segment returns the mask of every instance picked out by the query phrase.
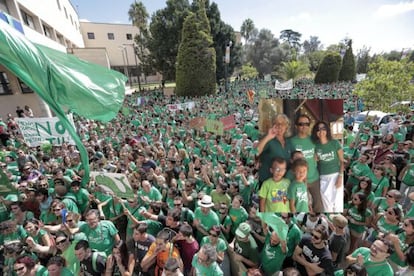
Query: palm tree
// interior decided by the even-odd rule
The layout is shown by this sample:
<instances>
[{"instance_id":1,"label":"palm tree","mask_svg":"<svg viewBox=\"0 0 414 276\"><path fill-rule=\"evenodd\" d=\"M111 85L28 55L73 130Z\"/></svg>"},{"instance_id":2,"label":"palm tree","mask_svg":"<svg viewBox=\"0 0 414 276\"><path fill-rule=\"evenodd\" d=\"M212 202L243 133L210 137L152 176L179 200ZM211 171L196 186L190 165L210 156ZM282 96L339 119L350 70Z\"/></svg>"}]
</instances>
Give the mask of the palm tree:
<instances>
[{"instance_id":1,"label":"palm tree","mask_svg":"<svg viewBox=\"0 0 414 276\"><path fill-rule=\"evenodd\" d=\"M241 30L241 36L245 39L246 45L251 37L251 35L255 28L254 24L252 20L253 19L248 18L242 23Z\"/></svg>"},{"instance_id":2,"label":"palm tree","mask_svg":"<svg viewBox=\"0 0 414 276\"><path fill-rule=\"evenodd\" d=\"M303 77L309 73L309 66L305 63L301 61L300 61L292 60L294 61L287 62L283 62L280 71L280 73L285 80L293 79L293 81L297 80L298 78Z\"/></svg>"}]
</instances>

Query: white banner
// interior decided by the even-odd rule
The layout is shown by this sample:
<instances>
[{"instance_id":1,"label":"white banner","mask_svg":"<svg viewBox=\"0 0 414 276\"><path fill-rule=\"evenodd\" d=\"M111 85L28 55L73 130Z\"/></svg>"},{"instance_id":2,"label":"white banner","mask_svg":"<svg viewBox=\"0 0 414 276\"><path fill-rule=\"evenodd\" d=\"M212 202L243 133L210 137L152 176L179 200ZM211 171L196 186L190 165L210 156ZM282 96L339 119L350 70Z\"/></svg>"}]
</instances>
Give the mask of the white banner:
<instances>
[{"instance_id":1,"label":"white banner","mask_svg":"<svg viewBox=\"0 0 414 276\"><path fill-rule=\"evenodd\" d=\"M31 147L35 147L41 145L43 141L48 141L52 144L56 145L60 145L64 142L71 144L75 144L69 133L64 126L57 117L52 117L50 118L17 118L15 119L23 136L26 143ZM74 125L73 118L70 113L68 116L70 122Z\"/></svg>"},{"instance_id":2,"label":"white banner","mask_svg":"<svg viewBox=\"0 0 414 276\"><path fill-rule=\"evenodd\" d=\"M168 104L167 107L170 112L174 112L178 110L184 110L188 109L190 110L195 107L195 102L193 101L189 102L174 104Z\"/></svg>"},{"instance_id":3,"label":"white banner","mask_svg":"<svg viewBox=\"0 0 414 276\"><path fill-rule=\"evenodd\" d=\"M356 77L356 81L359 82L366 79L366 74L357 74Z\"/></svg>"},{"instance_id":4,"label":"white banner","mask_svg":"<svg viewBox=\"0 0 414 276\"><path fill-rule=\"evenodd\" d=\"M281 83L277 80L275 82L275 89L278 90L289 90L293 88L293 79L291 79L285 82Z\"/></svg>"},{"instance_id":5,"label":"white banner","mask_svg":"<svg viewBox=\"0 0 414 276\"><path fill-rule=\"evenodd\" d=\"M132 189L128 179L125 174L115 173L108 173L92 171L90 174L91 178L95 180L95 185L100 187L104 192L111 195L115 195L122 198L134 198L134 192Z\"/></svg>"}]
</instances>

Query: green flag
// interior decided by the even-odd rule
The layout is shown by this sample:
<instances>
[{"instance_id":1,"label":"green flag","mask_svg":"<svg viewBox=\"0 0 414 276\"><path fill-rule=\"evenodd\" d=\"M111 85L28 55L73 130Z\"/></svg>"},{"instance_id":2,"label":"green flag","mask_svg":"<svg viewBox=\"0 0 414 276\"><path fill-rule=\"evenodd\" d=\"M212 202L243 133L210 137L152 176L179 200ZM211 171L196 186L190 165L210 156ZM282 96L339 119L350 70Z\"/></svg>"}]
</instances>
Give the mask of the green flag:
<instances>
[{"instance_id":1,"label":"green flag","mask_svg":"<svg viewBox=\"0 0 414 276\"><path fill-rule=\"evenodd\" d=\"M281 240L286 241L287 237L288 230L288 226L284 221L284 220L275 214L266 212L267 213L258 213L258 217L265 223L269 226L273 228L274 230L278 235Z\"/></svg>"},{"instance_id":2,"label":"green flag","mask_svg":"<svg viewBox=\"0 0 414 276\"><path fill-rule=\"evenodd\" d=\"M83 61L72 55L64 53L39 45L32 43L23 35L9 26L4 21L0 20L0 63L17 76L46 102L72 136L80 152L82 164L85 171L84 183L89 182L89 165L87 153L76 131L67 118L64 110L68 110L89 119L108 121L116 116L123 102L125 94L125 82L127 78L120 73L101 66Z\"/></svg>"},{"instance_id":3,"label":"green flag","mask_svg":"<svg viewBox=\"0 0 414 276\"><path fill-rule=\"evenodd\" d=\"M17 194L18 192L16 188L10 183L10 181L5 173L0 168L0 194L1 196L5 196L11 194Z\"/></svg>"}]
</instances>

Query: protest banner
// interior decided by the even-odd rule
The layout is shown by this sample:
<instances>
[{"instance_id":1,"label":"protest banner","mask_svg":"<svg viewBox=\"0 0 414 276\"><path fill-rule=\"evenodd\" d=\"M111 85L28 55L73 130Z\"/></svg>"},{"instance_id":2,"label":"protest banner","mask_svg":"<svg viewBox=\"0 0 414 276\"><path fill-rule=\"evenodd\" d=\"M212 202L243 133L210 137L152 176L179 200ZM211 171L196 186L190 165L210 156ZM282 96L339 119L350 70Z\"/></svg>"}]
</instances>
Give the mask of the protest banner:
<instances>
[{"instance_id":1,"label":"protest banner","mask_svg":"<svg viewBox=\"0 0 414 276\"><path fill-rule=\"evenodd\" d=\"M232 129L236 127L235 119L235 115L231 115L224 117L220 119L223 125L223 131L226 131Z\"/></svg>"},{"instance_id":2,"label":"protest banner","mask_svg":"<svg viewBox=\"0 0 414 276\"><path fill-rule=\"evenodd\" d=\"M198 118L191 119L189 122L189 126L190 128L199 129L203 129L206 124L206 119L202 117L196 117Z\"/></svg>"},{"instance_id":3,"label":"protest banner","mask_svg":"<svg viewBox=\"0 0 414 276\"><path fill-rule=\"evenodd\" d=\"M293 88L293 79L291 79L285 82L281 83L277 80L275 82L275 89L278 90L289 90Z\"/></svg>"},{"instance_id":4,"label":"protest banner","mask_svg":"<svg viewBox=\"0 0 414 276\"><path fill-rule=\"evenodd\" d=\"M95 185L100 187L103 191L109 194L117 196L121 198L134 198L134 193L129 182L128 178L124 174L114 173L110 173L98 172L94 171L90 173L91 178L95 180Z\"/></svg>"},{"instance_id":5,"label":"protest banner","mask_svg":"<svg viewBox=\"0 0 414 276\"><path fill-rule=\"evenodd\" d=\"M26 143L31 147L35 147L41 145L43 141L48 141L54 145L60 145L63 143L75 144L70 134L67 130L63 123L56 117L49 118L17 118L15 119L23 136ZM70 123L74 126L73 118L71 114L67 115Z\"/></svg>"},{"instance_id":6,"label":"protest banner","mask_svg":"<svg viewBox=\"0 0 414 276\"><path fill-rule=\"evenodd\" d=\"M188 109L190 110L195 107L195 102L191 101L191 102L180 103L174 104L169 104L167 105L167 109L171 112L176 112L178 110L184 110Z\"/></svg>"},{"instance_id":7,"label":"protest banner","mask_svg":"<svg viewBox=\"0 0 414 276\"><path fill-rule=\"evenodd\" d=\"M208 119L207 121L206 119L206 130L215 134L219 135L223 135L224 133L223 124L221 121Z\"/></svg>"},{"instance_id":8,"label":"protest banner","mask_svg":"<svg viewBox=\"0 0 414 276\"><path fill-rule=\"evenodd\" d=\"M3 171L4 170L0 170L0 194L1 196L5 196L11 194L16 194L18 193L17 189L13 186L7 176Z\"/></svg>"}]
</instances>

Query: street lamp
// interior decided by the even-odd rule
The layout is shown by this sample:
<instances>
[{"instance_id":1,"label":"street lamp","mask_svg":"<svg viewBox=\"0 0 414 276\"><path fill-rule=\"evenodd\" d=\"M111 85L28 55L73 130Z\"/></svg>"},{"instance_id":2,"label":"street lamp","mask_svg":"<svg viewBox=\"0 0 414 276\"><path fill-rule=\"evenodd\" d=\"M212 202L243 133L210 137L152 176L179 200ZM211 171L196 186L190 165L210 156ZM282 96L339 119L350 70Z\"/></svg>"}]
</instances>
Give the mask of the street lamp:
<instances>
[{"instance_id":1,"label":"street lamp","mask_svg":"<svg viewBox=\"0 0 414 276\"><path fill-rule=\"evenodd\" d=\"M131 79L129 73L128 66L129 68L129 62L126 47L124 45L120 45L118 48L121 50L124 64L124 71L128 79L128 83L131 88ZM126 67L125 64L125 59L126 61Z\"/></svg>"},{"instance_id":2,"label":"street lamp","mask_svg":"<svg viewBox=\"0 0 414 276\"><path fill-rule=\"evenodd\" d=\"M230 61L230 49L232 45L232 41L228 41L230 42L226 45L225 52L225 56L224 60L225 70L225 92L229 91L228 90L228 68Z\"/></svg>"}]
</instances>

